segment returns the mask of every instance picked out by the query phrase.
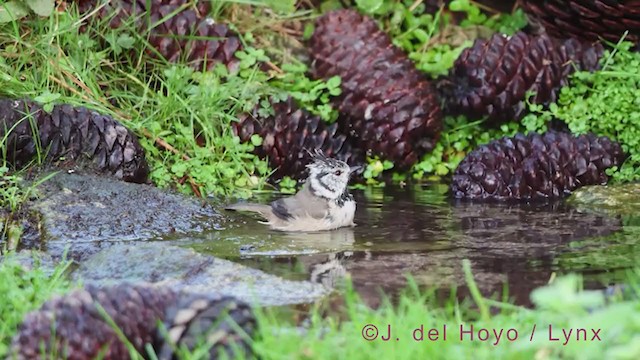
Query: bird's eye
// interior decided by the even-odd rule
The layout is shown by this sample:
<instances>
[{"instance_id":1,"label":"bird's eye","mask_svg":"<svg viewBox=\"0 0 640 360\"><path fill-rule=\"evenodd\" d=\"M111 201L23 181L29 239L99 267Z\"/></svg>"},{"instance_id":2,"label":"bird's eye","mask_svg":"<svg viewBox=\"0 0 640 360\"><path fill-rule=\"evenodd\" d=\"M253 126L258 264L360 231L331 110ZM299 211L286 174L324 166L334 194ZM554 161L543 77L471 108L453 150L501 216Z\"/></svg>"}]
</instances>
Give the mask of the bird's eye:
<instances>
[{"instance_id":1,"label":"bird's eye","mask_svg":"<svg viewBox=\"0 0 640 360\"><path fill-rule=\"evenodd\" d=\"M343 173L342 172L341 170L337 170L333 173L337 176L339 176Z\"/></svg>"}]
</instances>

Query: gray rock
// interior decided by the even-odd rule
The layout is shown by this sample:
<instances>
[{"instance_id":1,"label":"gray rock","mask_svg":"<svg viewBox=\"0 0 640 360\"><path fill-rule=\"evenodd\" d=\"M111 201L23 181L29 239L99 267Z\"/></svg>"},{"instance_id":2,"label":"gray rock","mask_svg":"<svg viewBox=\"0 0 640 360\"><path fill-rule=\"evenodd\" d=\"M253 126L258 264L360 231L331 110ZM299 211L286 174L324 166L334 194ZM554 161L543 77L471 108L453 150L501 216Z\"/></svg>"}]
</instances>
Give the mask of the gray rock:
<instances>
[{"instance_id":1,"label":"gray rock","mask_svg":"<svg viewBox=\"0 0 640 360\"><path fill-rule=\"evenodd\" d=\"M155 239L162 237L192 233L219 228L224 219L210 204L191 197L169 192L149 185L128 183L106 177L60 173L38 187L40 197L30 207L31 211L37 212L41 220L43 237L41 247L54 256L60 256L68 244L70 248L70 255L76 259L81 259L115 243Z\"/></svg>"},{"instance_id":2,"label":"gray rock","mask_svg":"<svg viewBox=\"0 0 640 360\"><path fill-rule=\"evenodd\" d=\"M280 305L312 302L330 292L321 285L305 281L291 281L222 259L198 253L192 249L169 245L156 241L147 243L116 245L101 251L88 259L73 273L73 277L86 283L95 283L101 285L110 285L126 281L136 283L152 283L159 286L168 286L174 289L189 292L232 296L252 304L261 305Z\"/></svg>"}]
</instances>

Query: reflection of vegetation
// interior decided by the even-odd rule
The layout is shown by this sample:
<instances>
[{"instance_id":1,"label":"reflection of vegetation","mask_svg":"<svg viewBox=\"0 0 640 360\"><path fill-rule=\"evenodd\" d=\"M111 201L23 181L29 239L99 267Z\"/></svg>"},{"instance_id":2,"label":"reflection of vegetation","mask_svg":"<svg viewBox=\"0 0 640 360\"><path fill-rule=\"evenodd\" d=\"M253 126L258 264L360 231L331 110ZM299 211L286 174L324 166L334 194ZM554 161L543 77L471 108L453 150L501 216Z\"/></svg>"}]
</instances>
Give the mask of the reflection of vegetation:
<instances>
[{"instance_id":1,"label":"reflection of vegetation","mask_svg":"<svg viewBox=\"0 0 640 360\"><path fill-rule=\"evenodd\" d=\"M570 246L572 250L561 254L556 258L559 268L569 271L584 271L595 272L631 268L637 265L640 261L640 244L637 239L640 239L640 227L634 226L624 226L622 231L606 236L572 242Z\"/></svg>"}]
</instances>

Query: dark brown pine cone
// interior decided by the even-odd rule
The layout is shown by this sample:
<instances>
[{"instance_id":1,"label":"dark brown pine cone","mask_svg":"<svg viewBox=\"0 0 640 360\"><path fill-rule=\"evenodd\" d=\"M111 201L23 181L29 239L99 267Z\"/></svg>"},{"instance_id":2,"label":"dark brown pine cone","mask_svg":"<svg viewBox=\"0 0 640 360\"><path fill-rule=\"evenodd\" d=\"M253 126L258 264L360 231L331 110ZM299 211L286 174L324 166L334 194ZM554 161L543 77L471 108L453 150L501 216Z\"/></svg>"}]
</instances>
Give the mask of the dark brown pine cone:
<instances>
[{"instance_id":1,"label":"dark brown pine cone","mask_svg":"<svg viewBox=\"0 0 640 360\"><path fill-rule=\"evenodd\" d=\"M138 353L144 358L149 358L146 346L151 345L160 359L174 359L174 347L192 350L202 339L210 346L211 359L225 351L232 356L234 344L247 355L250 351L243 337L236 331L230 320L234 321L247 336L251 336L256 326L255 318L247 305L228 298L216 298L178 293L166 288L121 284L103 288L90 285L85 288L48 301L38 310L28 314L13 339L12 349L17 359L40 359L43 349L45 357L55 352L62 358L73 360L95 359L99 354L101 359L130 359L130 352L98 308L97 303L101 306ZM157 326L162 322L164 327Z\"/></svg>"},{"instance_id":2,"label":"dark brown pine cone","mask_svg":"<svg viewBox=\"0 0 640 360\"><path fill-rule=\"evenodd\" d=\"M253 134L259 134L263 139L263 143L255 149L255 153L262 158L268 158L270 167L276 170L272 177L276 179L287 176L298 179L306 178L306 166L309 162L308 152L320 148L326 156L336 158L346 162L351 166L363 164L365 160L363 152L352 145L346 135L340 133L337 124L328 125L319 116L315 116L297 107L292 98L288 98L286 102L272 103L275 115L264 118L260 117L256 108L252 114L245 114L240 117L240 121L233 123L234 134L240 137L242 142L248 142Z\"/></svg>"},{"instance_id":3,"label":"dark brown pine cone","mask_svg":"<svg viewBox=\"0 0 640 360\"><path fill-rule=\"evenodd\" d=\"M95 359L101 353L103 359L130 359L129 351L99 311L96 303L100 304L129 341L140 354L146 355L145 344L154 344L156 333L157 321L162 319L166 308L176 302L176 294L169 290L121 285L103 289L88 285L85 289L75 291L65 296L55 298L45 303L39 310L29 313L25 318L13 340L12 348L18 359L43 359L55 352L62 358L73 360ZM41 356L43 350L45 357Z\"/></svg>"},{"instance_id":4,"label":"dark brown pine cone","mask_svg":"<svg viewBox=\"0 0 640 360\"><path fill-rule=\"evenodd\" d=\"M571 37L592 41L602 38L615 43L619 41L625 31L630 31L626 39L635 43L640 43L640 1L636 0L619 1L615 0L519 0L519 4L533 21L543 26L548 34L562 38Z\"/></svg>"},{"instance_id":5,"label":"dark brown pine cone","mask_svg":"<svg viewBox=\"0 0 640 360\"><path fill-rule=\"evenodd\" d=\"M532 102L545 105L556 101L560 88L568 83L568 76L577 68L592 71L599 67L599 59L602 53L602 47L597 44L593 46L573 39L561 41L545 35L533 36L518 32L510 38L497 33L487 40L476 40L473 46L464 50L456 61L449 75L440 81L439 88L444 99L447 112L455 115L462 114L474 119L487 116L489 123L498 124L506 121L519 120L526 114L525 96L527 91L535 92Z\"/></svg>"},{"instance_id":6,"label":"dark brown pine cone","mask_svg":"<svg viewBox=\"0 0 640 360\"><path fill-rule=\"evenodd\" d=\"M604 137L597 137L592 134L582 135L575 137L570 134L551 131L542 135L535 133L526 135L519 134L512 138L505 137L482 146L468 154L455 171L451 187L453 198L504 200L529 200L559 198L584 185L606 184L608 180L605 170L614 166L620 166L625 158L623 151L619 144Z\"/></svg>"},{"instance_id":7,"label":"dark brown pine cone","mask_svg":"<svg viewBox=\"0 0 640 360\"><path fill-rule=\"evenodd\" d=\"M137 137L114 119L83 107L74 107L67 104L55 105L50 114L44 111L42 107L31 101L24 100L0 99L0 136L6 136L6 158L9 164L21 169L37 158L40 152L50 161L56 161L63 157L68 161L91 159L100 171L108 172L125 181L142 183L146 181L149 171L143 150L138 141ZM38 134L37 140L33 135Z\"/></svg>"},{"instance_id":8,"label":"dark brown pine cone","mask_svg":"<svg viewBox=\"0 0 640 360\"><path fill-rule=\"evenodd\" d=\"M341 115L338 121L341 127L349 132L358 146L374 155L393 161L397 170L407 169L418 160L421 155L433 149L442 127L441 115L435 91L425 76L416 69L414 65L400 49L391 44L389 36L379 29L375 21L352 10L339 10L327 13L317 20L314 33L310 40L310 51L313 61L311 69L313 77L325 79L338 75L342 80L342 94L334 100Z\"/></svg>"},{"instance_id":9,"label":"dark brown pine cone","mask_svg":"<svg viewBox=\"0 0 640 360\"><path fill-rule=\"evenodd\" d=\"M159 360L177 360L176 345L192 349L205 341L214 339L215 343L209 348L209 359L218 359L224 356L231 359L240 356L235 351L234 346L243 353L244 357L252 352L245 339L253 334L257 324L250 307L243 303L237 302L230 298L218 299L211 299L200 296L189 296L179 299L177 304L167 310L165 318L164 329L157 335L163 344L160 348L159 355ZM236 332L236 325L241 328L243 333ZM169 335L169 341L165 340L164 331ZM213 328L215 332L210 333Z\"/></svg>"},{"instance_id":10,"label":"dark brown pine cone","mask_svg":"<svg viewBox=\"0 0 640 360\"><path fill-rule=\"evenodd\" d=\"M169 62L184 62L198 70L206 69L210 70L216 63L222 63L232 70L237 69L240 60L235 57L235 52L241 49L242 45L239 38L224 24L216 24L213 19L205 17L210 9L210 1L198 1L196 6L182 8L186 1L170 0L151 0L151 6L147 9L146 0L112 0L109 5L100 9L90 20L100 20L109 19L110 28L118 28L130 23L144 36L149 32L148 40L152 48L145 49L148 55L154 57L160 55ZM79 11L84 14L103 3L99 0L79 0ZM158 24L150 30L148 24ZM161 19L167 19L160 23Z\"/></svg>"}]
</instances>

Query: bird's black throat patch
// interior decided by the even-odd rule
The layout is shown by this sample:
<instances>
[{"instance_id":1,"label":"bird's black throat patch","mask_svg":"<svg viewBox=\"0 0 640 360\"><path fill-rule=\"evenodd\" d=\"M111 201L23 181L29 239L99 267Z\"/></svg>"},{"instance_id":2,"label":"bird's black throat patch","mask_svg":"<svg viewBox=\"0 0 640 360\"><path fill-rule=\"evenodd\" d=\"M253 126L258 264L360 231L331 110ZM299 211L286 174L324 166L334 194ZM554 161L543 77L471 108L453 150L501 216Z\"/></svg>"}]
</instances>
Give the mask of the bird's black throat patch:
<instances>
[{"instance_id":1,"label":"bird's black throat patch","mask_svg":"<svg viewBox=\"0 0 640 360\"><path fill-rule=\"evenodd\" d=\"M345 202L349 201L353 201L353 196L345 188L345 190L342 194L337 200L336 198L336 204L340 207L344 206Z\"/></svg>"}]
</instances>

